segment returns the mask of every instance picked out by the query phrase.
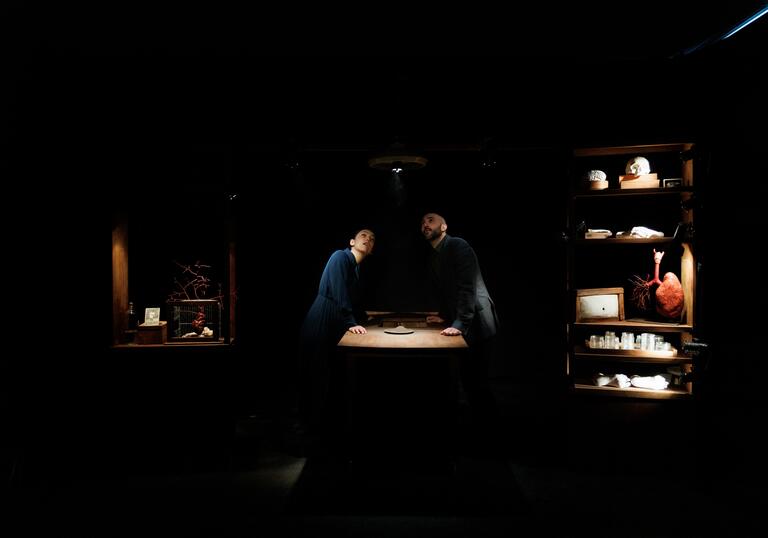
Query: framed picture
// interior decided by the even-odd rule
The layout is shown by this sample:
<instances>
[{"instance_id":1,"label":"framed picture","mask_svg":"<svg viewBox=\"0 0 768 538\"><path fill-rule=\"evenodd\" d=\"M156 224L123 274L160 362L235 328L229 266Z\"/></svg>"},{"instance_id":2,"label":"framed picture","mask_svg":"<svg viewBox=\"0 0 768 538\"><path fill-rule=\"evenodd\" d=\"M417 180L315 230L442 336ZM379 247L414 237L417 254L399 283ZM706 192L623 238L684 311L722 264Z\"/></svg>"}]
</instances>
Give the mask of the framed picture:
<instances>
[{"instance_id":1,"label":"framed picture","mask_svg":"<svg viewBox=\"0 0 768 538\"><path fill-rule=\"evenodd\" d=\"M682 179L680 178L665 178L667 179L663 179L663 188L674 188L681 187L682 185Z\"/></svg>"},{"instance_id":2,"label":"framed picture","mask_svg":"<svg viewBox=\"0 0 768 538\"><path fill-rule=\"evenodd\" d=\"M575 320L577 323L582 322L595 322L622 321L625 319L624 314L624 289L620 287L612 287L610 288L598 288L580 289L576 290Z\"/></svg>"},{"instance_id":3,"label":"framed picture","mask_svg":"<svg viewBox=\"0 0 768 538\"><path fill-rule=\"evenodd\" d=\"M145 316L144 325L149 326L156 326L160 324L160 307L156 307L152 308L145 308Z\"/></svg>"}]
</instances>

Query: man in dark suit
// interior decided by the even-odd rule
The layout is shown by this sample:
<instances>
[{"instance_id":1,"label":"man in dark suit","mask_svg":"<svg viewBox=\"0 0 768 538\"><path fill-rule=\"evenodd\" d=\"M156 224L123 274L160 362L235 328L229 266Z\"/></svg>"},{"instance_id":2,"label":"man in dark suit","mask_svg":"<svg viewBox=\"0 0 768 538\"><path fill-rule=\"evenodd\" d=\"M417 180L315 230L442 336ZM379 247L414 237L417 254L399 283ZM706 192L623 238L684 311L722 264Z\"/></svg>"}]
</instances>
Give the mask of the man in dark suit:
<instances>
[{"instance_id":1,"label":"man in dark suit","mask_svg":"<svg viewBox=\"0 0 768 538\"><path fill-rule=\"evenodd\" d=\"M431 245L430 270L436 288L439 301L439 316L428 316L427 321L447 324L440 334L450 337L463 336L471 351L460 359L459 370L462 385L471 409L474 423L484 429L492 425L497 415L496 401L489 387L488 374L489 361L497 332L498 322L494 304L484 282L476 255L471 246L463 238L448 236L446 219L435 213L426 213L421 220L421 232Z\"/></svg>"}]
</instances>

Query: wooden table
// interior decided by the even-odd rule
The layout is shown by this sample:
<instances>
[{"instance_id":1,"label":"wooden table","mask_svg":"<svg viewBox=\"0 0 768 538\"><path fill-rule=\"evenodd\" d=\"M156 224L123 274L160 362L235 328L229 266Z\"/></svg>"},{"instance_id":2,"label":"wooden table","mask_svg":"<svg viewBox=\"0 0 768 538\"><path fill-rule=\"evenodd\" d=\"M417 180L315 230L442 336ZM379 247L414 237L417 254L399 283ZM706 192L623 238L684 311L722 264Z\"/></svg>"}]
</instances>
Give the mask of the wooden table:
<instances>
[{"instance_id":1,"label":"wooden table","mask_svg":"<svg viewBox=\"0 0 768 538\"><path fill-rule=\"evenodd\" d=\"M390 322L388 327L369 325L367 334L346 333L339 342L337 348L346 370L346 402L348 438L351 442L352 451L357 454L386 453L390 459L395 452L404 456L415 453L434 454L444 450L450 443L448 439L455 429L458 405L458 356L469 348L462 336L441 336L442 326L411 322L410 325L422 325L409 334L389 334L384 331L396 324Z\"/></svg>"}]
</instances>

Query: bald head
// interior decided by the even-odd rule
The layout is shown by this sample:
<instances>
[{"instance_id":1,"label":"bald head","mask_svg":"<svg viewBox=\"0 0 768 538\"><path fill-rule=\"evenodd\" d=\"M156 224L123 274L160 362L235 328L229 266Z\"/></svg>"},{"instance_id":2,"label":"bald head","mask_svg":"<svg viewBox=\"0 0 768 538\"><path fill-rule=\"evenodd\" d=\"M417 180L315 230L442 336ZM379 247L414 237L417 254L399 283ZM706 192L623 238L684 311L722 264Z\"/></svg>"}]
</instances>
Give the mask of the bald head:
<instances>
[{"instance_id":1,"label":"bald head","mask_svg":"<svg viewBox=\"0 0 768 538\"><path fill-rule=\"evenodd\" d=\"M447 228L447 224L444 218L440 215L436 213L426 213L421 220L421 231L425 238L431 243L433 247L439 243L445 235Z\"/></svg>"}]
</instances>

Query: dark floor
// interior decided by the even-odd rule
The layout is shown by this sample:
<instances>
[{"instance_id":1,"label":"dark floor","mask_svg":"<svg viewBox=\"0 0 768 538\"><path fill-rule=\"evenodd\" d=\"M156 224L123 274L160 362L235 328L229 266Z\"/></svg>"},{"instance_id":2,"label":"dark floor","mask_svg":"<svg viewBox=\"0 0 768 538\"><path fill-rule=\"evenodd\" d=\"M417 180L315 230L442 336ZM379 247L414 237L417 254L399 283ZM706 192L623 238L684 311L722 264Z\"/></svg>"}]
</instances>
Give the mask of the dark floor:
<instances>
[{"instance_id":1,"label":"dark floor","mask_svg":"<svg viewBox=\"0 0 768 538\"><path fill-rule=\"evenodd\" d=\"M764 452L727 442L725 451L714 446L749 424L747 420L734 422L730 412L690 418L696 409L627 403L641 419L628 423L609 416L593 417L593 400L561 402L557 405L541 405L547 399L529 388L498 379L493 387L501 405L501 426L490 435L476 436L461 406L451 443L435 443L412 432L408 439L383 439L379 446L370 435L357 445L347 439L333 450L306 453L287 417L268 413L239 417L230 445L196 450L184 445L156 448L159 459L176 456L187 463L178 467L147 464L145 473L120 461L101 460L99 473L73 473L59 479L20 479L17 467L7 506L14 531L3 536L321 536L557 536L762 536L766 496L754 463Z\"/></svg>"}]
</instances>

